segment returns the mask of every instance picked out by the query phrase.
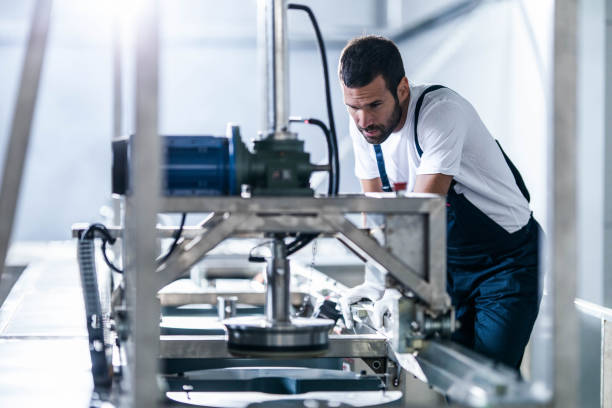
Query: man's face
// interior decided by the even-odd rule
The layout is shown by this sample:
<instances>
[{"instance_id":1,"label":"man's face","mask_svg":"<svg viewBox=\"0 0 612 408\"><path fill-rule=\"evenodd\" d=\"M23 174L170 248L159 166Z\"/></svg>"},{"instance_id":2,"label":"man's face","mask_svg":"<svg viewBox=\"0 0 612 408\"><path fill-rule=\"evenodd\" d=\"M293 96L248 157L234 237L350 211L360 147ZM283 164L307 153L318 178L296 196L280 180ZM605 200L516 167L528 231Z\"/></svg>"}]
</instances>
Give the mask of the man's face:
<instances>
[{"instance_id":1,"label":"man's face","mask_svg":"<svg viewBox=\"0 0 612 408\"><path fill-rule=\"evenodd\" d=\"M368 143L373 144L379 144L385 141L398 125L402 115L402 111L399 102L391 93L387 87L381 74L368 84L362 87L351 88L347 87L342 83L344 102L350 115Z\"/></svg>"}]
</instances>

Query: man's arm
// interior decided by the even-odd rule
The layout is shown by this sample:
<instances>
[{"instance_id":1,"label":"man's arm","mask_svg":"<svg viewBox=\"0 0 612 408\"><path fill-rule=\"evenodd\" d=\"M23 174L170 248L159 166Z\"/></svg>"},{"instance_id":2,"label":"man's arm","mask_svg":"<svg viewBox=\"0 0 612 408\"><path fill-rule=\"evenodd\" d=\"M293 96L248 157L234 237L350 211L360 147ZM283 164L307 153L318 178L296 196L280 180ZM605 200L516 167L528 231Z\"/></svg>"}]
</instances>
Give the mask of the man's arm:
<instances>
[{"instance_id":1,"label":"man's arm","mask_svg":"<svg viewBox=\"0 0 612 408\"><path fill-rule=\"evenodd\" d=\"M416 176L415 186L413 191L420 193L430 193L446 195L448 193L453 176L437 173L439 174L421 174Z\"/></svg>"},{"instance_id":2,"label":"man's arm","mask_svg":"<svg viewBox=\"0 0 612 408\"><path fill-rule=\"evenodd\" d=\"M372 192L382 192L382 183L380 177L376 177L378 178L370 179L360 179L361 184L363 192L365 193Z\"/></svg>"}]
</instances>

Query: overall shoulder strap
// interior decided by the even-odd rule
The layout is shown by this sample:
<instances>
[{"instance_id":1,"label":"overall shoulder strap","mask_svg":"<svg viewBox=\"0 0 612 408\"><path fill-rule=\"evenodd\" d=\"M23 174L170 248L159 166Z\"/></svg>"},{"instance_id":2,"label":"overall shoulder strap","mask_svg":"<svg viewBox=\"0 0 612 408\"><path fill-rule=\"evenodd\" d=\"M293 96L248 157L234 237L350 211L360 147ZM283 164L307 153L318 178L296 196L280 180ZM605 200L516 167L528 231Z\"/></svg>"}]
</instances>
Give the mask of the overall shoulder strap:
<instances>
[{"instance_id":1,"label":"overall shoulder strap","mask_svg":"<svg viewBox=\"0 0 612 408\"><path fill-rule=\"evenodd\" d=\"M382 187L384 192L389 192L393 191L390 184L386 171L384 161L382 150L380 145L373 145L376 157L378 169L380 177L382 183Z\"/></svg>"},{"instance_id":2,"label":"overall shoulder strap","mask_svg":"<svg viewBox=\"0 0 612 408\"><path fill-rule=\"evenodd\" d=\"M383 154L380 145L373 145L376 157L380 178L382 183L383 191L388 192L392 191L385 167ZM441 85L432 85L425 89L417 101L415 109L414 127L415 143L419 158L423 152L418 142L417 133L417 126L419 113L422 105L424 96L428 93L445 87Z\"/></svg>"},{"instance_id":3,"label":"overall shoulder strap","mask_svg":"<svg viewBox=\"0 0 612 408\"><path fill-rule=\"evenodd\" d=\"M516 183L518 187L522 194L529 203L530 201L530 194L519 171L510 159L506 154L498 140L495 140L501 151L505 160L513 175Z\"/></svg>"},{"instance_id":4,"label":"overall shoulder strap","mask_svg":"<svg viewBox=\"0 0 612 408\"><path fill-rule=\"evenodd\" d=\"M420 96L417 101L415 108L414 119L413 124L414 122L414 132L415 144L419 158L422 156L423 152L418 141L417 130L418 121L420 112L423 102L425 95L429 93L442 88L446 88L445 86L439 85L433 85L426 88Z\"/></svg>"}]
</instances>

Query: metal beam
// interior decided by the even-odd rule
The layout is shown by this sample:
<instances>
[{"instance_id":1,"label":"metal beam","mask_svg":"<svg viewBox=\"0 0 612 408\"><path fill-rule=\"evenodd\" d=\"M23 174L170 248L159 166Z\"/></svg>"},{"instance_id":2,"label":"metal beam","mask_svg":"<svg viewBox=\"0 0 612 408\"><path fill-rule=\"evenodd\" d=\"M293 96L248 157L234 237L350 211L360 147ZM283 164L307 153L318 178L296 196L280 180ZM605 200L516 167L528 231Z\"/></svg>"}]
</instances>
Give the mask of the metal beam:
<instances>
[{"instance_id":1,"label":"metal beam","mask_svg":"<svg viewBox=\"0 0 612 408\"><path fill-rule=\"evenodd\" d=\"M156 242L156 222L159 203L161 179L160 164L161 160L160 141L158 133L158 53L159 49L158 26L159 1L152 0L139 10L137 22L135 72L135 132L132 142L131 189L132 193L126 197L125 232L126 261L125 274L125 281L128 316L131 330L127 345L128 371L128 386L132 389L127 397L129 406L140 407L154 407L158 405L161 395L157 382L158 362L153 356L158 351L160 307L155 295L157 291L156 266L157 247Z\"/></svg>"},{"instance_id":2,"label":"metal beam","mask_svg":"<svg viewBox=\"0 0 612 408\"><path fill-rule=\"evenodd\" d=\"M255 197L246 199L238 197L207 197L203 199L199 197L162 197L161 212L202 212L255 213L304 214L318 215L321 211L343 213L351 213L368 212L385 214L394 213L416 213L429 214L437 208L445 208L445 197L436 194L412 193L400 198L393 195L393 199L385 199L385 193L381 193L376 197L365 197L361 195L347 195L326 198L300 197Z\"/></svg>"},{"instance_id":3,"label":"metal beam","mask_svg":"<svg viewBox=\"0 0 612 408\"><path fill-rule=\"evenodd\" d=\"M224 334L212 336L161 336L160 345L160 358L227 358L236 357L228 352ZM383 335L375 334L353 335L333 335L329 335L329 348L320 357L357 358L370 357L377 357L382 358L388 356L387 341Z\"/></svg>"},{"instance_id":4,"label":"metal beam","mask_svg":"<svg viewBox=\"0 0 612 408\"><path fill-rule=\"evenodd\" d=\"M20 84L15 111L13 117L9 142L5 155L0 192L0 242L0 278L4 269L6 257L12 234L15 218L16 208L20 193L20 189L36 104L42 67L44 59L49 28L52 4L52 0L38 0L35 5L24 62L21 74Z\"/></svg>"},{"instance_id":5,"label":"metal beam","mask_svg":"<svg viewBox=\"0 0 612 408\"><path fill-rule=\"evenodd\" d=\"M576 151L576 114L577 110L576 95L576 36L577 4L576 0L556 0L554 6L555 10L554 23L553 130L549 138L548 203L549 217L547 251L548 264L546 272L551 278L554 303L554 331L553 335L554 357L554 391L553 402L555 407L577 407L578 403L579 343L577 314L575 306L577 265L576 256Z\"/></svg>"}]
</instances>

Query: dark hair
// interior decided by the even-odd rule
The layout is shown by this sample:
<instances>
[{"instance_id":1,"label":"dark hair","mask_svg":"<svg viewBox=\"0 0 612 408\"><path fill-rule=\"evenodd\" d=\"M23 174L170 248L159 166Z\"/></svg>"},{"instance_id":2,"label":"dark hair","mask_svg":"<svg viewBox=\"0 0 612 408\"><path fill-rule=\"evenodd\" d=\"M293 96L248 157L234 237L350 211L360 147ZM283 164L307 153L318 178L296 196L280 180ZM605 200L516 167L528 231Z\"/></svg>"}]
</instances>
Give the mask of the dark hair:
<instances>
[{"instance_id":1,"label":"dark hair","mask_svg":"<svg viewBox=\"0 0 612 408\"><path fill-rule=\"evenodd\" d=\"M358 37L353 39L346 45L341 54L339 64L339 78L348 88L361 87L367 85L379 75L382 75L387 87L394 97L397 98L397 87L405 74L403 63L400 53L396 45L392 41L380 36L368 35L369 36Z\"/></svg>"}]
</instances>

